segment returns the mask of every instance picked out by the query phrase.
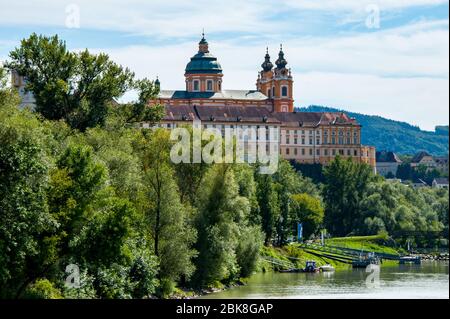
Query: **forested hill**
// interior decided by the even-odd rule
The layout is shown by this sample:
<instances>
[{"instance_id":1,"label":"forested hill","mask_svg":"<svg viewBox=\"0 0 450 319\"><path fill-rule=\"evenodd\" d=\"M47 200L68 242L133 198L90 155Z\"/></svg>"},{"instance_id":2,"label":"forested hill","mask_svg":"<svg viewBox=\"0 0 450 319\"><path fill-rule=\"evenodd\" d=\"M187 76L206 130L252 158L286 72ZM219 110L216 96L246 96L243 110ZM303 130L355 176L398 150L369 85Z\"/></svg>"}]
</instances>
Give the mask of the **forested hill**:
<instances>
[{"instance_id":1,"label":"forested hill","mask_svg":"<svg viewBox=\"0 0 450 319\"><path fill-rule=\"evenodd\" d=\"M444 155L448 154L449 148L449 126L437 126L435 132L423 131L418 127L409 124L405 122L396 121L377 116L366 115L328 107L320 106L310 106L306 108L297 108L296 111L311 112L336 112L343 111L352 117L356 118L359 123L363 126L362 143L367 145L371 145L375 146L377 150L389 150L401 154L414 154L419 151L424 150L434 155Z\"/></svg>"}]
</instances>

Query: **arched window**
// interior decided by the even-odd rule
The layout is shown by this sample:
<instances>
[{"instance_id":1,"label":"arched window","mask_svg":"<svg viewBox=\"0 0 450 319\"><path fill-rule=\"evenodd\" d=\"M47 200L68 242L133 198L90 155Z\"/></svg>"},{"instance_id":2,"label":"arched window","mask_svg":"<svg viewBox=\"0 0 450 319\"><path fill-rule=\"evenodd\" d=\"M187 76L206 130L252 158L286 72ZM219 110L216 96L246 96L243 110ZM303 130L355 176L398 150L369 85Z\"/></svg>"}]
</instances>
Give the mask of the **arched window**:
<instances>
[{"instance_id":1,"label":"arched window","mask_svg":"<svg viewBox=\"0 0 450 319\"><path fill-rule=\"evenodd\" d=\"M288 90L287 86L282 86L282 95L283 97L287 97L288 95Z\"/></svg>"},{"instance_id":2,"label":"arched window","mask_svg":"<svg viewBox=\"0 0 450 319\"><path fill-rule=\"evenodd\" d=\"M200 82L198 80L194 80L193 83L193 91L199 91L200 89Z\"/></svg>"},{"instance_id":3,"label":"arched window","mask_svg":"<svg viewBox=\"0 0 450 319\"><path fill-rule=\"evenodd\" d=\"M212 80L208 80L207 83L207 91L213 91L213 82Z\"/></svg>"}]
</instances>

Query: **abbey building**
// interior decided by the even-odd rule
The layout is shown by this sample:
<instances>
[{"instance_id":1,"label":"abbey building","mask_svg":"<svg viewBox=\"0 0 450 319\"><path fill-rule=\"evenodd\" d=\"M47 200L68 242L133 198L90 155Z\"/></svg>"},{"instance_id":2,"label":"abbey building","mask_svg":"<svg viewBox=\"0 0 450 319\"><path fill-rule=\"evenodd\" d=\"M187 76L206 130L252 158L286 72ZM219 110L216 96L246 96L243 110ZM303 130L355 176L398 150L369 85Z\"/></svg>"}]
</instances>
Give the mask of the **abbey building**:
<instances>
[{"instance_id":1,"label":"abbey building","mask_svg":"<svg viewBox=\"0 0 450 319\"><path fill-rule=\"evenodd\" d=\"M166 113L159 126L172 128L198 121L206 128L215 128L221 130L238 127L247 128L257 128L264 127L277 130L278 134L277 138L278 148L282 157L302 163L317 163L326 164L331 161L338 155L344 158L349 158L357 162L364 162L375 168L375 148L361 144L361 125L344 113L332 113L296 112L294 108L293 85L293 76L281 47L276 60L273 64L268 50L257 76L256 90L223 90L224 75L220 64L215 56L210 53L208 43L204 36L199 43L198 53L191 58L185 69L185 90L161 90L157 99L151 103L164 104ZM141 127L148 127L147 123L141 123ZM158 79L155 85L162 86Z\"/></svg>"}]
</instances>

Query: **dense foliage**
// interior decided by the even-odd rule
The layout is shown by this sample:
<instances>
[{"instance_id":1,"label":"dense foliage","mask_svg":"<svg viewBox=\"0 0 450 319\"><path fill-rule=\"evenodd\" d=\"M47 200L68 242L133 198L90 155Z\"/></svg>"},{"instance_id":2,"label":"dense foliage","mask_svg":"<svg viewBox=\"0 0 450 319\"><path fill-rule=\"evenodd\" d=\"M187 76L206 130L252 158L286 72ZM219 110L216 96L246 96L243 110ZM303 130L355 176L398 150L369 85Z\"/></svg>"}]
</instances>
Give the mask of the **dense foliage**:
<instances>
[{"instance_id":1,"label":"dense foliage","mask_svg":"<svg viewBox=\"0 0 450 319\"><path fill-rule=\"evenodd\" d=\"M424 165L420 165L416 167L411 167L411 163L405 161L399 165L397 171L396 176L391 175L385 177L389 178L393 178L395 177L399 179L408 181L417 182L421 180L427 184L431 186L434 179L440 177L448 177L448 172L441 171L435 168L431 169Z\"/></svg>"},{"instance_id":2,"label":"dense foliage","mask_svg":"<svg viewBox=\"0 0 450 319\"><path fill-rule=\"evenodd\" d=\"M400 238L412 237L413 240L421 237L437 238L436 234L445 234L448 239L448 190L427 188L416 189L398 182L389 182L378 176L374 176L369 167L365 165L357 164L338 158L325 168L325 180L323 191L325 206L325 227L334 235L342 236L355 235L372 235L382 232L386 232Z\"/></svg>"},{"instance_id":3,"label":"dense foliage","mask_svg":"<svg viewBox=\"0 0 450 319\"><path fill-rule=\"evenodd\" d=\"M310 193L319 199L319 192L316 186L296 173L287 162L281 161L278 173L272 176L259 174L258 168L243 164L213 165L173 164L169 158L172 143L168 130L138 130L129 125L131 110L140 108L131 104L125 108L110 106L103 125L79 130L68 125L69 120L45 120L38 107L35 112L17 107L19 100L14 92L2 85L0 111L0 215L2 222L0 230L1 296L11 298L141 298L153 295L167 297L176 286L208 287L230 282L253 274L265 236L267 242L285 242L287 237L292 235L289 196L299 193ZM80 270L80 288L65 286L66 268L75 264ZM269 183L271 195L267 198L261 195L263 177ZM264 206L273 206L273 211L265 212ZM262 225L269 225L270 231L266 234Z\"/></svg>"},{"instance_id":4,"label":"dense foliage","mask_svg":"<svg viewBox=\"0 0 450 319\"><path fill-rule=\"evenodd\" d=\"M29 88L40 90L36 110L20 109L18 95L6 85L4 69L0 71L0 298L131 298L168 297L178 288L200 288L223 285L251 275L257 267L258 257L263 245L284 245L297 237L297 223L303 223L304 239L314 237L324 228L333 235L393 233L412 231L448 232L448 191L429 189L415 190L405 185L389 183L373 174L368 166L337 159L325 168L314 167L311 176L321 176L315 183L295 170L289 162L280 159L277 172L272 175L260 174L257 165L237 164L174 164L169 157L173 143L167 129L137 129L131 124L141 121L155 122L161 117L162 107L148 107L158 90L149 80L135 81L129 72L110 62L107 56L91 56L86 52L79 55L68 52L61 40L32 35L12 55L15 66L29 76ZM106 102L124 90L117 90L117 82L107 80L109 67L118 71L139 90L138 101L123 106ZM97 68L100 60L108 66L92 87L82 84L80 75ZM100 103L101 116L92 116L98 101L88 98L96 86L109 86ZM77 90L66 85L82 86L88 91L76 102ZM43 84L47 82L65 89L50 88ZM38 63L51 71L41 72ZM46 54L56 54L54 62ZM80 279L72 282L74 274ZM67 68L68 74L61 74Z\"/></svg>"},{"instance_id":5,"label":"dense foliage","mask_svg":"<svg viewBox=\"0 0 450 319\"><path fill-rule=\"evenodd\" d=\"M91 54L87 49L77 53L68 50L64 41L60 40L57 36L49 37L33 34L27 39L22 40L21 45L10 53L11 60L5 65L9 68L26 77L28 81L26 89L32 92L36 100L36 110L46 118L52 120L64 119L73 128L82 130L104 124L108 111L108 105L132 88L138 89L140 93L140 103L136 103L129 113L130 119L141 120L146 113L153 113L155 109L146 108L146 102L155 92L155 88L149 85L148 80L133 81L134 74L129 70L111 61L107 55L102 53L97 55ZM146 114L150 116L154 114Z\"/></svg>"}]
</instances>

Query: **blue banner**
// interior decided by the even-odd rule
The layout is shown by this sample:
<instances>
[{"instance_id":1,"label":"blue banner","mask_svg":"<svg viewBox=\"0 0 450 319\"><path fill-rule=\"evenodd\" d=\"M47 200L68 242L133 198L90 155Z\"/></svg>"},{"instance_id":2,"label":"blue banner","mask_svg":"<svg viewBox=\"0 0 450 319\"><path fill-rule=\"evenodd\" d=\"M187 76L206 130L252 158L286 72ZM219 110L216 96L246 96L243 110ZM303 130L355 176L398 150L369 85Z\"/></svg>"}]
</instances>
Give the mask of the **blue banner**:
<instances>
[{"instance_id":1,"label":"blue banner","mask_svg":"<svg viewBox=\"0 0 450 319\"><path fill-rule=\"evenodd\" d=\"M298 223L297 226L298 224L297 233L297 237L298 241L301 241L302 239L302 223Z\"/></svg>"}]
</instances>

